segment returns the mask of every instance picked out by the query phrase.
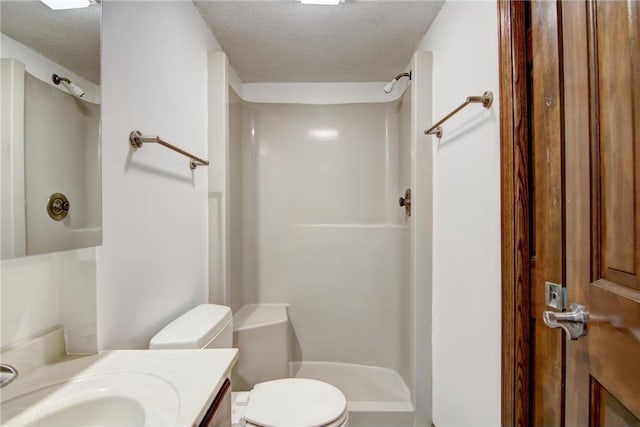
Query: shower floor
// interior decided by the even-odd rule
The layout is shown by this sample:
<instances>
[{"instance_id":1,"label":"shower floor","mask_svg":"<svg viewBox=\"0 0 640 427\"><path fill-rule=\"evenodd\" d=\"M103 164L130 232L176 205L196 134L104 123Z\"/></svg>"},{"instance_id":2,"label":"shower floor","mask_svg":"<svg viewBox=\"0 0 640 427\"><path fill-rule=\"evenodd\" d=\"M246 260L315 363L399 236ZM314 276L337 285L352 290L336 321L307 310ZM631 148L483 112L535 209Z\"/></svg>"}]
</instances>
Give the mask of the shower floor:
<instances>
[{"instance_id":1,"label":"shower floor","mask_svg":"<svg viewBox=\"0 0 640 427\"><path fill-rule=\"evenodd\" d=\"M290 377L317 379L333 385L340 389L345 395L349 412L349 427L408 427L413 425L413 407L409 390L407 386L399 374L395 370L371 366L341 363L325 362L290 362Z\"/></svg>"}]
</instances>

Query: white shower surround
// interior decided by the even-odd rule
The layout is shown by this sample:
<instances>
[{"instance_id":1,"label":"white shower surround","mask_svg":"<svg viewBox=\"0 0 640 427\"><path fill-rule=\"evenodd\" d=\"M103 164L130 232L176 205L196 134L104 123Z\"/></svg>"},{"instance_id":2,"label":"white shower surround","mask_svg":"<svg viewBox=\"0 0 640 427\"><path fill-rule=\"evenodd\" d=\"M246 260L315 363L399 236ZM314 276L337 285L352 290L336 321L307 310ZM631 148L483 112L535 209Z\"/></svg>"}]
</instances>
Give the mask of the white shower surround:
<instances>
[{"instance_id":1,"label":"white shower surround","mask_svg":"<svg viewBox=\"0 0 640 427\"><path fill-rule=\"evenodd\" d=\"M415 266L417 230L429 233L422 238L429 247L431 217L431 149L417 153L418 141L431 139L422 135L421 122L430 119L430 99L419 95L422 105L418 113L412 103L419 84L416 80L399 100L403 87L386 102L369 102L377 93L353 99L352 103L321 105L247 103L234 93L244 89L221 52L210 55L210 158L227 159L226 164L210 170L209 182L211 261L210 302L230 304L235 311L247 303L288 303L293 333L293 361L302 362L302 371L331 383L339 376L345 384L336 384L345 391L352 413L358 413L355 425L368 425L376 418L399 427L430 419L430 365L416 366L415 360L430 360L430 252L421 255L422 266ZM424 190L414 206L414 217L408 221L397 200L409 186ZM420 53L411 66L423 72L422 93L430 93L430 54ZM376 387L384 383L390 393L387 397L357 392ZM262 91L262 97L274 101L273 85ZM414 170L421 160L426 172L421 175ZM228 100L228 105L213 105L218 99ZM290 91L281 96L285 101L292 98ZM366 377L370 386L356 383ZM370 88L382 91L382 85ZM252 84L250 91L259 93Z\"/></svg>"},{"instance_id":2,"label":"white shower surround","mask_svg":"<svg viewBox=\"0 0 640 427\"><path fill-rule=\"evenodd\" d=\"M95 190L100 188L100 142L99 130L100 106L77 98L26 73L25 78L25 157L26 251L27 255L39 254L99 245L102 239L101 218L101 193ZM57 192L63 193L69 198L71 205L68 216L61 222L51 221L42 202ZM60 117L64 117L64 125L59 125Z\"/></svg>"}]
</instances>

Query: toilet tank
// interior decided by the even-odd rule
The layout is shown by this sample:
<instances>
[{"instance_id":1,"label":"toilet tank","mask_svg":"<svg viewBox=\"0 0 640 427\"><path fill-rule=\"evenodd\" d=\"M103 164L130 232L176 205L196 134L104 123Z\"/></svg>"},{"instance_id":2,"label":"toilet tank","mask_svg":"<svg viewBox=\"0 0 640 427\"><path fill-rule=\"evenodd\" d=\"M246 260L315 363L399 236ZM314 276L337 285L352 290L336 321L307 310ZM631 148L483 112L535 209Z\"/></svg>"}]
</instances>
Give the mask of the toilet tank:
<instances>
[{"instance_id":1,"label":"toilet tank","mask_svg":"<svg viewBox=\"0 0 640 427\"><path fill-rule=\"evenodd\" d=\"M150 341L149 349L190 349L213 348L231 348L233 343L233 333L231 309L226 306L211 304L202 304L190 310L174 320L157 333Z\"/></svg>"},{"instance_id":2,"label":"toilet tank","mask_svg":"<svg viewBox=\"0 0 640 427\"><path fill-rule=\"evenodd\" d=\"M235 315L233 319L233 335L234 347L239 348L239 357L232 374L232 383L234 391L247 391L252 389L256 384L267 381L289 377L289 363L291 359L291 347L288 315L287 310L288 304L253 304L243 306Z\"/></svg>"}]
</instances>

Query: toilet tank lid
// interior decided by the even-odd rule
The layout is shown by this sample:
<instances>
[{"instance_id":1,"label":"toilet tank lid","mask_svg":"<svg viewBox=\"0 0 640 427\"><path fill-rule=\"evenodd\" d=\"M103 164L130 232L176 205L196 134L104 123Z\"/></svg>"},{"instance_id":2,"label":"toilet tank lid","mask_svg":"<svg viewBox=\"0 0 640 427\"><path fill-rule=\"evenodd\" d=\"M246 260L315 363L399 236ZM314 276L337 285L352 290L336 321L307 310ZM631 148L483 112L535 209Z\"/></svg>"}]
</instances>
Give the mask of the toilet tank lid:
<instances>
[{"instance_id":1,"label":"toilet tank lid","mask_svg":"<svg viewBox=\"0 0 640 427\"><path fill-rule=\"evenodd\" d=\"M212 340L231 322L232 318L231 309L226 306L211 304L201 304L178 317L166 326L151 339L149 349L195 349L202 348Z\"/></svg>"}]
</instances>

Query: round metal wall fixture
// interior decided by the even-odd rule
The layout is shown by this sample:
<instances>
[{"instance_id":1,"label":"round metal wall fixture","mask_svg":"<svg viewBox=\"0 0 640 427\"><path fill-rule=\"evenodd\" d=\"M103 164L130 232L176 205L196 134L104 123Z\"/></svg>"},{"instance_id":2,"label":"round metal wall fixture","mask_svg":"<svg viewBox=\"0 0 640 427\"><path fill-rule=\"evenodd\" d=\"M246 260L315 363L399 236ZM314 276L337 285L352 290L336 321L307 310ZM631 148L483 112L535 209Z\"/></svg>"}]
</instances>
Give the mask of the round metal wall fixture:
<instances>
[{"instance_id":1,"label":"round metal wall fixture","mask_svg":"<svg viewBox=\"0 0 640 427\"><path fill-rule=\"evenodd\" d=\"M489 91L485 91L482 96L482 103L483 107L488 108L492 105L493 99L493 92Z\"/></svg>"},{"instance_id":2,"label":"round metal wall fixture","mask_svg":"<svg viewBox=\"0 0 640 427\"><path fill-rule=\"evenodd\" d=\"M61 221L67 216L70 209L70 203L65 195L61 193L53 193L49 198L47 205L47 212L51 219L57 221Z\"/></svg>"}]
</instances>

